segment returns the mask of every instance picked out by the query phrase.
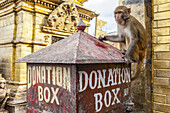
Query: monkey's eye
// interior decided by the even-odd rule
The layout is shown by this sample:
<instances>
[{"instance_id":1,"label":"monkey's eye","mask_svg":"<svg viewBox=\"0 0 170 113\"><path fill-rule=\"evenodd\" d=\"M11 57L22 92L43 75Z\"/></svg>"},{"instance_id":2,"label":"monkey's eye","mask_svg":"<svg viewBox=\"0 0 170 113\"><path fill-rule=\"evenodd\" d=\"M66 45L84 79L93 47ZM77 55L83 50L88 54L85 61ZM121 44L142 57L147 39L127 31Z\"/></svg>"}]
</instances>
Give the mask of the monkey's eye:
<instances>
[{"instance_id":1,"label":"monkey's eye","mask_svg":"<svg viewBox=\"0 0 170 113\"><path fill-rule=\"evenodd\" d=\"M119 11L115 12L115 14L121 14L122 12L123 11Z\"/></svg>"},{"instance_id":2,"label":"monkey's eye","mask_svg":"<svg viewBox=\"0 0 170 113\"><path fill-rule=\"evenodd\" d=\"M123 12L119 11L117 13L119 14Z\"/></svg>"}]
</instances>

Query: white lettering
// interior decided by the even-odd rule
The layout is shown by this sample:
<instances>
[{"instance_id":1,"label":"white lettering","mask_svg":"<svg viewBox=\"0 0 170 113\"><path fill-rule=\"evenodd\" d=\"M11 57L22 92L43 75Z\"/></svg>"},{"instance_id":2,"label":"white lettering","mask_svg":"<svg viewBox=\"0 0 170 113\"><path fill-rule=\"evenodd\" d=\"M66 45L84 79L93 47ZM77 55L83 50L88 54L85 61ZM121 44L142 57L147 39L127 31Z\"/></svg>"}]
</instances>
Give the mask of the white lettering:
<instances>
[{"instance_id":1,"label":"white lettering","mask_svg":"<svg viewBox=\"0 0 170 113\"><path fill-rule=\"evenodd\" d=\"M46 103L47 101L47 104L50 100L50 95L51 95L50 91L48 87L45 87L44 90L44 99Z\"/></svg>"},{"instance_id":2,"label":"white lettering","mask_svg":"<svg viewBox=\"0 0 170 113\"><path fill-rule=\"evenodd\" d=\"M39 101L43 101L43 93L42 95L43 91L43 88L40 86L38 86L38 99Z\"/></svg>"},{"instance_id":3,"label":"white lettering","mask_svg":"<svg viewBox=\"0 0 170 113\"><path fill-rule=\"evenodd\" d=\"M114 88L113 90L112 88L112 91L114 95L114 99L112 103L112 105L114 105L116 100L117 103L120 103L120 101L117 96L120 89L121 88L116 88L116 93Z\"/></svg>"},{"instance_id":4,"label":"white lettering","mask_svg":"<svg viewBox=\"0 0 170 113\"><path fill-rule=\"evenodd\" d=\"M92 71L90 74L89 81L89 85L91 89L95 89L95 88L97 85L97 75L96 71ZM92 78L93 80L93 78L93 74L94 76L94 87L93 84L92 85L93 81Z\"/></svg>"},{"instance_id":5,"label":"white lettering","mask_svg":"<svg viewBox=\"0 0 170 113\"><path fill-rule=\"evenodd\" d=\"M69 67L58 67L52 66L54 67L46 66L38 66L32 65L34 66L28 66L27 75L27 79L28 89L32 86L30 85L34 85L37 83L42 83L54 85L58 85L56 89L56 87L50 87L52 88L41 86L43 85L38 86L38 99L39 101L43 101L47 103L52 103L56 102L57 105L59 105L59 100L57 96L58 96L59 89L58 86L63 88L70 92L71 92L71 71ZM111 69L92 70L91 72L87 71L78 71L79 83L79 92L83 92L84 91L88 88L93 89L91 90L96 89L95 91L101 91L97 89L108 87L112 87L111 86L123 83L127 83L131 82L130 73L130 68L109 68ZM119 96L120 98L120 88L109 90L110 88L106 89L101 89L102 91L106 91L104 94L99 92L98 94L98 92L94 94L95 108L96 112L97 112L101 111L103 106L108 107L120 103ZM122 89L124 92L123 96L128 96L128 88L126 89Z\"/></svg>"},{"instance_id":6,"label":"white lettering","mask_svg":"<svg viewBox=\"0 0 170 113\"><path fill-rule=\"evenodd\" d=\"M55 67L53 67L52 76L52 82L54 86L56 83L56 76L55 71Z\"/></svg>"},{"instance_id":7,"label":"white lettering","mask_svg":"<svg viewBox=\"0 0 170 113\"><path fill-rule=\"evenodd\" d=\"M125 72L126 79L126 83L127 83L131 82L130 75L130 69L128 68L126 68L126 74Z\"/></svg>"},{"instance_id":8,"label":"white lettering","mask_svg":"<svg viewBox=\"0 0 170 113\"><path fill-rule=\"evenodd\" d=\"M102 109L103 105L105 105L107 108L111 106L111 105L115 105L115 101L117 105L119 102L120 104L120 99L119 101L118 96L120 89L121 88L117 88L115 89L117 90L113 89L112 90L112 95L110 90L108 90L106 91L104 95L104 99L102 93L96 93L94 94L95 102L95 108L96 112L98 112ZM103 103L104 100L104 104ZM112 104L111 102L112 100Z\"/></svg>"},{"instance_id":9,"label":"white lettering","mask_svg":"<svg viewBox=\"0 0 170 113\"><path fill-rule=\"evenodd\" d=\"M53 87L51 87L51 91L48 87L43 88L45 89L43 90L42 86L38 86L38 99L39 101L43 101L43 98L46 103L47 103L51 102L49 103L54 103L55 100L56 102L56 104L59 105L59 102L57 96L59 89L59 87L58 89L57 87L55 91ZM50 102L51 94L53 96Z\"/></svg>"},{"instance_id":10,"label":"white lettering","mask_svg":"<svg viewBox=\"0 0 170 113\"><path fill-rule=\"evenodd\" d=\"M95 108L96 112L98 112L102 109L103 103L101 102L102 98L102 94L100 93L96 93L95 95L94 93L95 101Z\"/></svg>"},{"instance_id":11,"label":"white lettering","mask_svg":"<svg viewBox=\"0 0 170 113\"><path fill-rule=\"evenodd\" d=\"M32 69L33 82L33 85L37 84L36 83L36 75L35 66L33 66Z\"/></svg>"},{"instance_id":12,"label":"white lettering","mask_svg":"<svg viewBox=\"0 0 170 113\"><path fill-rule=\"evenodd\" d=\"M65 67L63 67L64 75L64 82L63 87L69 91L70 92L71 91L70 86L71 81L70 80L70 75L71 77L70 72L70 68L65 69L67 68Z\"/></svg>"},{"instance_id":13,"label":"white lettering","mask_svg":"<svg viewBox=\"0 0 170 113\"><path fill-rule=\"evenodd\" d=\"M34 85L38 83L45 83L50 84L57 85L64 88L65 89L67 89L70 93L71 89L70 80L71 72L69 67L58 67L42 66L28 66L27 75L28 84L28 88L30 88L32 84L33 85Z\"/></svg>"},{"instance_id":14,"label":"white lettering","mask_svg":"<svg viewBox=\"0 0 170 113\"><path fill-rule=\"evenodd\" d=\"M53 94L53 98L51 99L51 103L53 103L55 99L57 105L59 105L59 100L58 102L57 94L59 90L59 88L56 88L55 92L53 87L51 87L52 92Z\"/></svg>"},{"instance_id":15,"label":"white lettering","mask_svg":"<svg viewBox=\"0 0 170 113\"><path fill-rule=\"evenodd\" d=\"M101 88L100 82L102 82L103 87L107 87L105 84L105 77L106 69L102 69L103 75L103 77L101 71L102 70L97 70L97 72L99 73L99 77L98 81L99 79L98 83L98 87L96 88Z\"/></svg>"},{"instance_id":16,"label":"white lettering","mask_svg":"<svg viewBox=\"0 0 170 113\"><path fill-rule=\"evenodd\" d=\"M62 86L62 67L57 67L56 72L57 70L57 84L58 86Z\"/></svg>"},{"instance_id":17,"label":"white lettering","mask_svg":"<svg viewBox=\"0 0 170 113\"><path fill-rule=\"evenodd\" d=\"M105 93L104 100L105 106L108 107L110 106L111 102L111 94L109 90L108 89ZM107 95L108 95L108 96L107 97Z\"/></svg>"},{"instance_id":18,"label":"white lettering","mask_svg":"<svg viewBox=\"0 0 170 113\"><path fill-rule=\"evenodd\" d=\"M31 86L31 68L32 67L28 66L27 75L27 82L28 90Z\"/></svg>"},{"instance_id":19,"label":"white lettering","mask_svg":"<svg viewBox=\"0 0 170 113\"><path fill-rule=\"evenodd\" d=\"M107 70L109 71L108 82L107 81L107 86L110 86L110 81L112 86L113 84L114 86L113 78L113 74L112 69Z\"/></svg>"},{"instance_id":20,"label":"white lettering","mask_svg":"<svg viewBox=\"0 0 170 113\"><path fill-rule=\"evenodd\" d=\"M80 71L78 72L79 74L79 80L80 88L79 92L80 92L84 91L87 87L88 83L88 74L84 71ZM83 81L84 80L85 80L84 84L85 83L83 88ZM83 75L84 75L84 79L83 79Z\"/></svg>"},{"instance_id":21,"label":"white lettering","mask_svg":"<svg viewBox=\"0 0 170 113\"><path fill-rule=\"evenodd\" d=\"M125 69L123 67L121 75L122 81L122 83L125 83Z\"/></svg>"},{"instance_id":22,"label":"white lettering","mask_svg":"<svg viewBox=\"0 0 170 113\"><path fill-rule=\"evenodd\" d=\"M37 66L36 69L37 83L42 83L42 78L40 72L40 66Z\"/></svg>"},{"instance_id":23,"label":"white lettering","mask_svg":"<svg viewBox=\"0 0 170 113\"><path fill-rule=\"evenodd\" d=\"M117 85L117 75L120 75L120 70L122 69L119 68L114 69L114 72L113 72L115 76L113 77L115 77L114 80L115 80L113 85Z\"/></svg>"},{"instance_id":24,"label":"white lettering","mask_svg":"<svg viewBox=\"0 0 170 113\"><path fill-rule=\"evenodd\" d=\"M51 67L49 66L46 67L47 71L47 81L48 79L47 83L50 84L50 73Z\"/></svg>"},{"instance_id":25,"label":"white lettering","mask_svg":"<svg viewBox=\"0 0 170 113\"><path fill-rule=\"evenodd\" d=\"M45 80L46 73L45 66L42 66L41 71L42 83L46 83L46 78Z\"/></svg>"},{"instance_id":26,"label":"white lettering","mask_svg":"<svg viewBox=\"0 0 170 113\"><path fill-rule=\"evenodd\" d=\"M121 69L119 67L119 75L118 73L119 79L117 80L119 80L118 84L121 84L121 74L120 73Z\"/></svg>"}]
</instances>

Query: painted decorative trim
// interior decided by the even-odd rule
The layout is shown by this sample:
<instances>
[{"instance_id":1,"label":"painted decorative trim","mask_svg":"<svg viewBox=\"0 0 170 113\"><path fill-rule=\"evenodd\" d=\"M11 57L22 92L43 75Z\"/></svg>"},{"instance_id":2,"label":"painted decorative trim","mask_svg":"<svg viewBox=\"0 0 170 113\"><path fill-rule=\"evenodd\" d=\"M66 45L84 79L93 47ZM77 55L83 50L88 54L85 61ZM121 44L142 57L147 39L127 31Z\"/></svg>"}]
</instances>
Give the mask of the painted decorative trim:
<instances>
[{"instance_id":1,"label":"painted decorative trim","mask_svg":"<svg viewBox=\"0 0 170 113\"><path fill-rule=\"evenodd\" d=\"M59 6L57 5L59 4L52 4L48 2L46 2L39 0L20 0L23 1L33 3L40 5L42 5L46 7L48 7L54 9ZM1 8L13 2L21 1L19 0L5 0L4 2L0 3L0 8Z\"/></svg>"},{"instance_id":2,"label":"painted decorative trim","mask_svg":"<svg viewBox=\"0 0 170 113\"><path fill-rule=\"evenodd\" d=\"M15 1L16 0L7 0L1 3L0 4L0 8L1 8Z\"/></svg>"},{"instance_id":3,"label":"painted decorative trim","mask_svg":"<svg viewBox=\"0 0 170 113\"><path fill-rule=\"evenodd\" d=\"M90 21L90 20L94 19L93 18L84 14L79 13L79 17L82 18L83 18Z\"/></svg>"},{"instance_id":4,"label":"painted decorative trim","mask_svg":"<svg viewBox=\"0 0 170 113\"><path fill-rule=\"evenodd\" d=\"M43 32L45 32L53 34L60 35L60 37L64 37L62 38L69 36L73 34L74 33L64 31L60 31L51 27L43 26L41 27L43 28L41 28Z\"/></svg>"}]
</instances>

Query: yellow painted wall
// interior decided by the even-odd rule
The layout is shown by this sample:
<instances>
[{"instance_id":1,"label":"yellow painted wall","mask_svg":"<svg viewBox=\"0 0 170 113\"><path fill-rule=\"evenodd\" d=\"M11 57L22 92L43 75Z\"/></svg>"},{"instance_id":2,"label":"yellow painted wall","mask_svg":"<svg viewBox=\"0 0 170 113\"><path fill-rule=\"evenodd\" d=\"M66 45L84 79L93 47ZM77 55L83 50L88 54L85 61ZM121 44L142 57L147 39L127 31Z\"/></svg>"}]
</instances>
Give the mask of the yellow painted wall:
<instances>
[{"instance_id":1,"label":"yellow painted wall","mask_svg":"<svg viewBox=\"0 0 170 113\"><path fill-rule=\"evenodd\" d=\"M0 55L1 53L0 58L0 63L1 61L0 65L0 69L2 70L0 70L2 75L6 75L5 78L9 80L13 79L11 78L12 74L12 62L13 58L12 55L13 51L13 47L12 44L7 44L9 45L2 45L4 46L0 45Z\"/></svg>"},{"instance_id":2,"label":"yellow painted wall","mask_svg":"<svg viewBox=\"0 0 170 113\"><path fill-rule=\"evenodd\" d=\"M153 26L153 41L152 39L153 44L154 56L153 65L154 69L153 82L153 109L154 113L159 113L157 112L165 113L169 113L170 111L170 0L153 0L154 17Z\"/></svg>"}]
</instances>

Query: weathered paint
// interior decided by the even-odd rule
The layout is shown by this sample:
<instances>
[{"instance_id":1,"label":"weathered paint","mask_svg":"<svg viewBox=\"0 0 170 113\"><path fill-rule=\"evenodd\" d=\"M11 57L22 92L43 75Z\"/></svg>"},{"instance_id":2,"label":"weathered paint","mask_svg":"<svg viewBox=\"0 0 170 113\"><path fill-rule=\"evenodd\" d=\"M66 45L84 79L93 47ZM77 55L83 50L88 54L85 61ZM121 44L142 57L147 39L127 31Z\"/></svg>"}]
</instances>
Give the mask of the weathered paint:
<instances>
[{"instance_id":1,"label":"weathered paint","mask_svg":"<svg viewBox=\"0 0 170 113\"><path fill-rule=\"evenodd\" d=\"M76 103L76 89L75 91L76 85L75 71L75 66L71 65L65 65L55 64L57 65L51 64L28 64L27 67L27 102L28 100L27 108L28 112L32 113L33 112L40 112L59 113L76 113L76 108L77 110Z\"/></svg>"},{"instance_id":2,"label":"weathered paint","mask_svg":"<svg viewBox=\"0 0 170 113\"><path fill-rule=\"evenodd\" d=\"M78 96L77 94L78 104L78 112L80 113L84 112L91 113L103 113L111 111L115 111L116 113L120 113L120 110L124 111L124 108L123 103L129 98L130 94L131 79L130 78L130 67L129 65L121 64L116 64L118 65L112 64L95 64L91 65L79 65L78 67L77 90ZM121 109L117 111L119 112L116 112L116 108L117 109Z\"/></svg>"},{"instance_id":3,"label":"weathered paint","mask_svg":"<svg viewBox=\"0 0 170 113\"><path fill-rule=\"evenodd\" d=\"M27 62L27 102L28 100L27 109L28 113L40 112L55 113L103 113L107 112L118 113L123 113L125 110L124 105L130 96L130 89L131 83L130 74L130 65L126 65L123 58L123 54L117 49L112 46L100 41L84 32L79 31L73 35L32 54L18 60L20 62Z\"/></svg>"},{"instance_id":4,"label":"weathered paint","mask_svg":"<svg viewBox=\"0 0 170 113\"><path fill-rule=\"evenodd\" d=\"M84 64L103 63L123 63L126 61L122 58L123 56L123 54L116 48L106 43L100 41L94 37L84 32L78 31L78 32L64 39L50 45L44 48L29 55L18 60L18 62L37 63L58 63L77 64Z\"/></svg>"},{"instance_id":5,"label":"weathered paint","mask_svg":"<svg viewBox=\"0 0 170 113\"><path fill-rule=\"evenodd\" d=\"M129 98L130 92L130 86L131 82L130 77L130 69L129 65L124 66L124 64L95 64L77 65L55 64L28 64L27 69L27 102L28 100L27 109L28 113L36 112L63 113L80 113L84 112L91 113L95 113L100 112L98 113L108 112L112 110L116 112L117 109L120 109L117 111L124 111L123 103Z\"/></svg>"}]
</instances>

